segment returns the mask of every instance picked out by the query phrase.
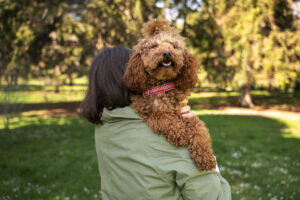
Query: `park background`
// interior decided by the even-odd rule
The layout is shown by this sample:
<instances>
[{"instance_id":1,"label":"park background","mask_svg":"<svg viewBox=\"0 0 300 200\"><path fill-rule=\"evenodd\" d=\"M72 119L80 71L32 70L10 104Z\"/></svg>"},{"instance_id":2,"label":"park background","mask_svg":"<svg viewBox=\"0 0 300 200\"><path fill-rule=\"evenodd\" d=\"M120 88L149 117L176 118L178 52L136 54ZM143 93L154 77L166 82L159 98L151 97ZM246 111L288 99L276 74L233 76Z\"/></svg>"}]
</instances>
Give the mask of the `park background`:
<instances>
[{"instance_id":1,"label":"park background","mask_svg":"<svg viewBox=\"0 0 300 200\"><path fill-rule=\"evenodd\" d=\"M200 62L199 81L189 100L192 109L206 124L210 130L213 142L213 146L222 174L230 183L233 199L270 200L300 199L300 2L289 0L122 0L68 0L64 1L52 0L0 0L0 178L0 200L21 199L66 200L101 199L99 178L94 142L94 127L81 117L79 106L84 97L87 86L87 75L93 57L105 47L122 47L133 48L141 36L142 25L152 18L166 18L181 31L181 35L185 37L187 46Z\"/></svg>"}]
</instances>

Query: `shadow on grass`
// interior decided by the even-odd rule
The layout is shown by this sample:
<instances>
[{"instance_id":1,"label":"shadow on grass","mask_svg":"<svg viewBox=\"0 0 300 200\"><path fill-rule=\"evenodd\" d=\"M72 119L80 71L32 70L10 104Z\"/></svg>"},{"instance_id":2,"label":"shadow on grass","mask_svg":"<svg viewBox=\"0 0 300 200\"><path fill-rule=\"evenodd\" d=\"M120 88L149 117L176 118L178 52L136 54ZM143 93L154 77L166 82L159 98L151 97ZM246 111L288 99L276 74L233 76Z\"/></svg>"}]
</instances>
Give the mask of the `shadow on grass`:
<instances>
[{"instance_id":1,"label":"shadow on grass","mask_svg":"<svg viewBox=\"0 0 300 200\"><path fill-rule=\"evenodd\" d=\"M55 86L53 85L45 85L47 86L39 85L25 85L24 84L20 85L12 86L12 91L17 92L28 92L45 91L46 87L48 91L50 88L52 92L53 91L55 90ZM77 86L78 87L82 88L79 90L85 91L87 86L87 84L75 84L73 85L60 85L60 89L61 87L63 91L65 89L72 90L70 89L75 88L77 90L78 90ZM2 86L0 86L0 91L3 91L4 89L4 87Z\"/></svg>"},{"instance_id":2,"label":"shadow on grass","mask_svg":"<svg viewBox=\"0 0 300 200\"><path fill-rule=\"evenodd\" d=\"M26 91L41 91L43 90L43 86L37 85L16 85L18 86L13 86L12 91L16 91L14 92L19 91L23 92ZM3 91L4 89L4 87L0 87L0 91Z\"/></svg>"},{"instance_id":3,"label":"shadow on grass","mask_svg":"<svg viewBox=\"0 0 300 200\"><path fill-rule=\"evenodd\" d=\"M99 178L97 166L97 161L94 144L94 126L89 124L80 117L52 118L40 118L28 119L33 121L31 125L27 123L15 122L16 128L10 131L0 130L0 198L8 196L12 199L42 199L46 200L59 199L99 199ZM254 116L253 117L220 115L199 115L200 119L204 121L209 128L212 136L213 146L222 174L231 184L233 199L240 199L244 197L248 199L270 199L274 196L278 199L299 199L300 195L299 186L300 168L300 140L298 139L284 137L285 132L289 127L286 121Z\"/></svg>"},{"instance_id":4,"label":"shadow on grass","mask_svg":"<svg viewBox=\"0 0 300 200\"><path fill-rule=\"evenodd\" d=\"M78 108L79 109L81 101L75 101L71 102L65 102L47 103L36 103L26 104L22 104L21 109L14 111L16 114L16 112L18 113L28 111L46 110L57 109L63 109L67 112L76 112ZM4 114L2 113L3 109L4 111L3 106L6 106L0 104L0 114ZM14 106L12 105L11 105L12 107ZM8 112L11 113L13 112Z\"/></svg>"},{"instance_id":5,"label":"shadow on grass","mask_svg":"<svg viewBox=\"0 0 300 200\"><path fill-rule=\"evenodd\" d=\"M253 103L258 106L262 106L266 108L268 108L272 106L285 106L281 108L291 109L294 108L299 108L300 106L300 102L299 93L272 93L269 95L258 95L252 94ZM239 96L238 95L234 95L220 96L216 95L218 96L208 97L193 97L189 99L189 103L192 107L199 108L215 108L227 106L234 106L234 107L238 106L238 100Z\"/></svg>"},{"instance_id":6,"label":"shadow on grass","mask_svg":"<svg viewBox=\"0 0 300 200\"><path fill-rule=\"evenodd\" d=\"M190 98L189 101L189 105L194 108L205 108L209 109L221 107L226 106L238 106L237 101L238 103L238 96L219 96L215 97L204 97Z\"/></svg>"}]
</instances>

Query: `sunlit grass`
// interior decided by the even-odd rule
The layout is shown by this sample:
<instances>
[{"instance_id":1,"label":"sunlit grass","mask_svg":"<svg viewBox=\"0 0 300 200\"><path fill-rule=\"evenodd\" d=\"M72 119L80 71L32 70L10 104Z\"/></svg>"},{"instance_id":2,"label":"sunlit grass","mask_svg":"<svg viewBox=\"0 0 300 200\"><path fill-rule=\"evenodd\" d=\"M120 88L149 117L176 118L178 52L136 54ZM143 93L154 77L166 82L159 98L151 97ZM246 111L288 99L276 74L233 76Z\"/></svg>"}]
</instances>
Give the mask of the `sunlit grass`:
<instances>
[{"instance_id":1,"label":"sunlit grass","mask_svg":"<svg viewBox=\"0 0 300 200\"><path fill-rule=\"evenodd\" d=\"M54 81L50 78L37 78L39 79L35 78L31 78L28 80L22 79L20 76L18 83L19 84L36 85L46 85L44 84L48 85L53 84ZM81 77L77 77L73 79L73 84L87 84L88 82L88 78L87 76L83 76Z\"/></svg>"},{"instance_id":2,"label":"sunlit grass","mask_svg":"<svg viewBox=\"0 0 300 200\"><path fill-rule=\"evenodd\" d=\"M46 115L42 116L37 116L39 117L33 116L29 116L22 114L18 115L12 115L12 117L10 119L10 124L9 126L10 130L15 130L13 129L21 128L27 126L35 126L43 124L44 125L49 125L54 123L58 125L61 125L68 124L68 118L62 117L50 117ZM0 129L3 129L4 127L4 122L3 124L4 116L2 115L0 115Z\"/></svg>"},{"instance_id":3,"label":"sunlit grass","mask_svg":"<svg viewBox=\"0 0 300 200\"><path fill-rule=\"evenodd\" d=\"M59 86L59 91L57 94L55 91L55 86L51 85L44 85L46 80L33 79L29 81L25 82L21 80L20 84L11 88L10 92L14 97L17 102L25 104L44 103L65 102L80 101L84 98L87 88L87 77L83 77L74 79L74 85L71 86L67 85L63 85ZM0 100L5 95L4 90L3 84L0 88Z\"/></svg>"},{"instance_id":4,"label":"sunlit grass","mask_svg":"<svg viewBox=\"0 0 300 200\"><path fill-rule=\"evenodd\" d=\"M286 120L285 123L287 124L287 128L284 131L283 137L288 138L293 138L300 139L300 120L290 121L292 120ZM300 147L299 148L300 150Z\"/></svg>"},{"instance_id":5,"label":"sunlit grass","mask_svg":"<svg viewBox=\"0 0 300 200\"><path fill-rule=\"evenodd\" d=\"M192 92L191 94L191 98L195 98L200 97L204 98L207 97L220 97L235 96L239 96L240 93L237 91L220 92L216 92L212 91L213 92ZM273 94L271 92L262 90L255 90L251 91L251 94L255 96L255 95L259 95L270 96Z\"/></svg>"},{"instance_id":6,"label":"sunlit grass","mask_svg":"<svg viewBox=\"0 0 300 200\"><path fill-rule=\"evenodd\" d=\"M63 102L82 101L85 95L86 91L86 86L64 86L60 87L60 91L61 92L57 93L54 92L52 87L48 86L47 86L42 89L44 90L32 91L20 91L12 92L12 94L16 100L20 103L24 104L43 103ZM0 91L0 98L5 95L3 91Z\"/></svg>"}]
</instances>

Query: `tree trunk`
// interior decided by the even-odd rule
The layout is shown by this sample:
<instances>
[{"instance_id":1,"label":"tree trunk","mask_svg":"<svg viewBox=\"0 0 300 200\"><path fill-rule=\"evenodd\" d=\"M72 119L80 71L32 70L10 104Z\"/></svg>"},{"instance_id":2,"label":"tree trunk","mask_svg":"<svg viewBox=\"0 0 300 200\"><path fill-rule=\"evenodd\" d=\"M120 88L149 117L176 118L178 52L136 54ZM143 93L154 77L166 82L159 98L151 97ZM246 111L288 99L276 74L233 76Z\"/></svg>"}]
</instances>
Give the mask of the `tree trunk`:
<instances>
[{"instance_id":1,"label":"tree trunk","mask_svg":"<svg viewBox=\"0 0 300 200\"><path fill-rule=\"evenodd\" d=\"M73 84L73 79L72 74L68 74L69 82L69 86L72 86Z\"/></svg>"},{"instance_id":2,"label":"tree trunk","mask_svg":"<svg viewBox=\"0 0 300 200\"><path fill-rule=\"evenodd\" d=\"M294 92L296 91L300 91L300 72L299 74L296 70L297 74L297 76L295 81Z\"/></svg>"},{"instance_id":3,"label":"tree trunk","mask_svg":"<svg viewBox=\"0 0 300 200\"><path fill-rule=\"evenodd\" d=\"M269 72L268 75L268 91L270 91L270 93L273 89L273 81L275 73L275 71L274 67L272 67Z\"/></svg>"},{"instance_id":4,"label":"tree trunk","mask_svg":"<svg viewBox=\"0 0 300 200\"><path fill-rule=\"evenodd\" d=\"M55 85L55 90L54 91L55 93L59 93L60 92L59 87L60 86L57 82Z\"/></svg>"},{"instance_id":5,"label":"tree trunk","mask_svg":"<svg viewBox=\"0 0 300 200\"><path fill-rule=\"evenodd\" d=\"M59 88L60 84L59 77L61 74L61 70L59 65L56 65L54 69L54 87L55 87L54 91L55 93L59 93L60 92Z\"/></svg>"},{"instance_id":6,"label":"tree trunk","mask_svg":"<svg viewBox=\"0 0 300 200\"><path fill-rule=\"evenodd\" d=\"M243 107L250 108L254 107L254 104L253 104L251 95L250 90L250 86L251 88L250 84L246 83L245 83L242 88L240 92L240 96L238 102L239 106Z\"/></svg>"},{"instance_id":7,"label":"tree trunk","mask_svg":"<svg viewBox=\"0 0 300 200\"><path fill-rule=\"evenodd\" d=\"M250 108L254 107L254 105L252 101L251 92L250 94L252 78L251 69L251 64L249 58L249 54L251 51L251 45L247 45L243 52L243 68L245 79L245 81L242 87L240 92L240 96L238 101L238 105L242 107Z\"/></svg>"},{"instance_id":8,"label":"tree trunk","mask_svg":"<svg viewBox=\"0 0 300 200\"><path fill-rule=\"evenodd\" d=\"M184 0L183 5L182 13L183 17L184 25L183 23L183 28L181 32L182 36L187 37L187 30L186 32L187 26L186 20L187 14L187 2L188 1Z\"/></svg>"},{"instance_id":9,"label":"tree trunk","mask_svg":"<svg viewBox=\"0 0 300 200\"><path fill-rule=\"evenodd\" d=\"M4 122L5 127L4 128L5 130L9 130L10 120L9 115L8 113L5 117Z\"/></svg>"}]
</instances>

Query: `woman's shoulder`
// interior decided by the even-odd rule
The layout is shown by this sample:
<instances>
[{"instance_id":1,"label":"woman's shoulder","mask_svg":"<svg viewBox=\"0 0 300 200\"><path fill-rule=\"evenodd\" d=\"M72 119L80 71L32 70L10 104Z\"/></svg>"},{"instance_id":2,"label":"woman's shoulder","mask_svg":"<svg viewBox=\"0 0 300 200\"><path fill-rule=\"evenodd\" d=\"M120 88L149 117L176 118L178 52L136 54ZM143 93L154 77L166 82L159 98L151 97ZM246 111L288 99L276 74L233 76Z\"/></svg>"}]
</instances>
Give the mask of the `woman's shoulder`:
<instances>
[{"instance_id":1,"label":"woman's shoulder","mask_svg":"<svg viewBox=\"0 0 300 200\"><path fill-rule=\"evenodd\" d=\"M138 150L139 148L146 149L154 155L159 154L175 154L178 156L183 157L190 156L186 148L180 148L173 145L168 142L163 136L152 131L146 122L129 106L121 108L117 108L112 110L104 109L102 117L103 124L96 127L95 132L97 141L103 143L122 143L121 145L127 148L133 148Z\"/></svg>"},{"instance_id":2,"label":"woman's shoulder","mask_svg":"<svg viewBox=\"0 0 300 200\"><path fill-rule=\"evenodd\" d=\"M104 108L101 119L103 122L104 123L114 122L122 120L141 120L141 118L130 106L126 106L124 107L120 107L112 109L110 109Z\"/></svg>"}]
</instances>

